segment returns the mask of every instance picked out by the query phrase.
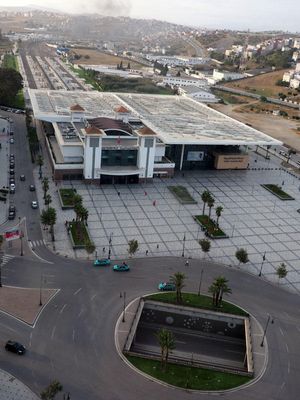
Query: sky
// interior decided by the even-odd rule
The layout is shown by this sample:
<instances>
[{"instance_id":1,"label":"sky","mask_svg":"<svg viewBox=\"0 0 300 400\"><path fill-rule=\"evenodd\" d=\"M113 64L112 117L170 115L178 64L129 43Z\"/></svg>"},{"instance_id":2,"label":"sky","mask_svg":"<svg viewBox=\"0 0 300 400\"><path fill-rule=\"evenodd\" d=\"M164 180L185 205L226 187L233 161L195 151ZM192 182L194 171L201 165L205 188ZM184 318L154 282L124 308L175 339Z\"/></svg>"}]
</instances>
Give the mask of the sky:
<instances>
[{"instance_id":1,"label":"sky","mask_svg":"<svg viewBox=\"0 0 300 400\"><path fill-rule=\"evenodd\" d=\"M295 32L300 32L300 0L253 0L249 1L233 0L174 0L170 1L162 0L89 0L85 1L79 0L10 0L9 3L5 0L0 0L0 6L17 6L36 5L73 13L96 13L107 15L124 15L136 18L153 18L166 21L203 28L248 29L252 31L260 30L279 30Z\"/></svg>"}]
</instances>

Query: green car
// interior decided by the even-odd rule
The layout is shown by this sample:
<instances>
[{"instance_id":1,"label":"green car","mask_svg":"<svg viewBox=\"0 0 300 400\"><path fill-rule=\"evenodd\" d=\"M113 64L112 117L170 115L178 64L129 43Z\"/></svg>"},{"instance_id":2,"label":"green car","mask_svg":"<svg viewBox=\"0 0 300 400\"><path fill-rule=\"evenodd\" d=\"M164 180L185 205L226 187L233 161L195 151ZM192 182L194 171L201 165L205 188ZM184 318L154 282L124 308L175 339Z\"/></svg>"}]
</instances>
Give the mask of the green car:
<instances>
[{"instance_id":1,"label":"green car","mask_svg":"<svg viewBox=\"0 0 300 400\"><path fill-rule=\"evenodd\" d=\"M158 288L159 290L164 291L175 291L176 289L175 285L173 283L167 282L161 282L160 284L159 282Z\"/></svg>"},{"instance_id":2,"label":"green car","mask_svg":"<svg viewBox=\"0 0 300 400\"><path fill-rule=\"evenodd\" d=\"M110 259L96 259L94 262L94 266L106 266L110 265Z\"/></svg>"},{"instance_id":3,"label":"green car","mask_svg":"<svg viewBox=\"0 0 300 400\"><path fill-rule=\"evenodd\" d=\"M121 264L117 264L113 266L113 270L116 271L129 271L130 269L130 267L125 263Z\"/></svg>"}]
</instances>

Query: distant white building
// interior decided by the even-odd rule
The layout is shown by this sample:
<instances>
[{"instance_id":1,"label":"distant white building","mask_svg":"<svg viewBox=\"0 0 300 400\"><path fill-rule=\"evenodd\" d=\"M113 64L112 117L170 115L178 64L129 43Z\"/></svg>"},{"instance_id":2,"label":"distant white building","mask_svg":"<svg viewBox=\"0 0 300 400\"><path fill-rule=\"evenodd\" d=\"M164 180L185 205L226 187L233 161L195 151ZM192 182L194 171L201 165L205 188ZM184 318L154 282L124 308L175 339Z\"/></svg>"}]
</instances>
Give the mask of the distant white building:
<instances>
[{"instance_id":1,"label":"distant white building","mask_svg":"<svg viewBox=\"0 0 300 400\"><path fill-rule=\"evenodd\" d=\"M215 95L207 90L204 89L200 89L199 87L191 85L191 86L180 87L179 90L179 94L185 96L189 97L200 102L207 103L217 103L219 100Z\"/></svg>"},{"instance_id":2,"label":"distant white building","mask_svg":"<svg viewBox=\"0 0 300 400\"><path fill-rule=\"evenodd\" d=\"M282 80L283 82L287 82L289 83L293 75L293 72L292 71L288 71L284 73L283 76Z\"/></svg>"},{"instance_id":3,"label":"distant white building","mask_svg":"<svg viewBox=\"0 0 300 400\"><path fill-rule=\"evenodd\" d=\"M296 77L292 79L291 78L290 84L290 88L297 89L300 87L300 75L298 79Z\"/></svg>"},{"instance_id":4,"label":"distant white building","mask_svg":"<svg viewBox=\"0 0 300 400\"><path fill-rule=\"evenodd\" d=\"M180 87L192 86L201 87L207 87L207 80L203 79L194 79L186 77L168 76L166 76L163 80L163 85L175 86Z\"/></svg>"},{"instance_id":5,"label":"distant white building","mask_svg":"<svg viewBox=\"0 0 300 400\"><path fill-rule=\"evenodd\" d=\"M297 62L300 57L300 52L298 51L294 51L292 57L293 61Z\"/></svg>"},{"instance_id":6,"label":"distant white building","mask_svg":"<svg viewBox=\"0 0 300 400\"><path fill-rule=\"evenodd\" d=\"M214 69L213 74L213 79L216 83L217 82L224 80L226 81L230 80L234 80L243 78L247 75L243 74L234 72L223 71L220 71L216 69Z\"/></svg>"},{"instance_id":7,"label":"distant white building","mask_svg":"<svg viewBox=\"0 0 300 400\"><path fill-rule=\"evenodd\" d=\"M300 49L300 38L295 38L293 46L295 48Z\"/></svg>"}]
</instances>

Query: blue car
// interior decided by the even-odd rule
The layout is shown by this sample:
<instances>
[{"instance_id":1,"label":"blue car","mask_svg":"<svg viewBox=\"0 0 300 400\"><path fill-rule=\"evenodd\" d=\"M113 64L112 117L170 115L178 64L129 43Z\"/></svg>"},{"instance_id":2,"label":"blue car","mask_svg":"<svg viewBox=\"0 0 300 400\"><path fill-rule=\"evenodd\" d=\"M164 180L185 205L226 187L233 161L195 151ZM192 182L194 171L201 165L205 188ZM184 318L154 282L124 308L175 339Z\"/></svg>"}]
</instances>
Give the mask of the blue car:
<instances>
[{"instance_id":1,"label":"blue car","mask_svg":"<svg viewBox=\"0 0 300 400\"><path fill-rule=\"evenodd\" d=\"M94 262L94 266L106 266L110 265L110 259L96 259Z\"/></svg>"},{"instance_id":2,"label":"blue car","mask_svg":"<svg viewBox=\"0 0 300 400\"><path fill-rule=\"evenodd\" d=\"M117 264L113 266L113 270L116 271L129 271L130 269L130 267L125 263L121 264Z\"/></svg>"},{"instance_id":3,"label":"blue car","mask_svg":"<svg viewBox=\"0 0 300 400\"><path fill-rule=\"evenodd\" d=\"M158 288L159 290L164 291L175 291L176 289L175 285L173 283L167 282L161 282L160 284L159 282Z\"/></svg>"}]
</instances>

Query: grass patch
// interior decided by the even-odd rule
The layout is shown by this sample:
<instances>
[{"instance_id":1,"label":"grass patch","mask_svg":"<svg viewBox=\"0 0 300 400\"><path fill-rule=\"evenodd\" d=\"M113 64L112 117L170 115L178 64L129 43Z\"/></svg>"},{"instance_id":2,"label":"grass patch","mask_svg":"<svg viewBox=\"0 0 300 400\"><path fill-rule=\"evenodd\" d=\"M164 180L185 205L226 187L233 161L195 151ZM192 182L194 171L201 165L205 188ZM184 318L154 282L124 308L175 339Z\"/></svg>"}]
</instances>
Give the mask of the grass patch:
<instances>
[{"instance_id":1,"label":"grass patch","mask_svg":"<svg viewBox=\"0 0 300 400\"><path fill-rule=\"evenodd\" d=\"M216 223L206 215L197 215L193 217L196 221L198 223L202 226L207 233L210 238L226 238L228 237L224 231L219 227L218 227Z\"/></svg>"},{"instance_id":2,"label":"grass patch","mask_svg":"<svg viewBox=\"0 0 300 400\"><path fill-rule=\"evenodd\" d=\"M73 201L74 195L77 193L73 190L75 189L62 188L64 189L59 189L60 194L63 205L64 206L70 207L74 207L74 203Z\"/></svg>"},{"instance_id":3,"label":"grass patch","mask_svg":"<svg viewBox=\"0 0 300 400\"><path fill-rule=\"evenodd\" d=\"M9 106L13 108L20 109L25 109L25 101L24 96L22 88L17 94L15 98L10 102Z\"/></svg>"},{"instance_id":4,"label":"grass patch","mask_svg":"<svg viewBox=\"0 0 300 400\"><path fill-rule=\"evenodd\" d=\"M16 56L9 54L5 54L2 64L2 68L13 69L17 71L19 71L18 69L18 65L16 60Z\"/></svg>"},{"instance_id":5,"label":"grass patch","mask_svg":"<svg viewBox=\"0 0 300 400\"><path fill-rule=\"evenodd\" d=\"M249 316L246 312L240 308L230 303L223 300L220 308L215 308L212 301L212 297L204 295L199 295L192 293L182 293L183 302L182 305L185 306L192 307L226 313L242 316ZM176 292L166 292L164 293L160 293L151 295L144 297L147 299L163 302L164 303L177 304L176 299Z\"/></svg>"},{"instance_id":6,"label":"grass patch","mask_svg":"<svg viewBox=\"0 0 300 400\"><path fill-rule=\"evenodd\" d=\"M162 370L161 365L159 361L146 359L132 356L127 356L128 361L132 363L137 368L145 373L171 385L188 389L199 390L224 390L234 388L249 382L250 377L210 370L202 368L185 366L183 365L168 364L166 371Z\"/></svg>"},{"instance_id":7,"label":"grass patch","mask_svg":"<svg viewBox=\"0 0 300 400\"><path fill-rule=\"evenodd\" d=\"M90 70L86 70L82 68L75 68L71 66L70 67L74 73L78 75L78 77L84 79L86 84L90 84L94 89L98 91L102 91L102 89L96 79L96 75L95 71Z\"/></svg>"},{"instance_id":8,"label":"grass patch","mask_svg":"<svg viewBox=\"0 0 300 400\"><path fill-rule=\"evenodd\" d=\"M282 200L294 200L294 198L282 190L278 185L272 184L262 184L264 185L260 185L276 196Z\"/></svg>"},{"instance_id":9,"label":"grass patch","mask_svg":"<svg viewBox=\"0 0 300 400\"><path fill-rule=\"evenodd\" d=\"M179 201L182 204L197 204L197 202L190 194L187 189L183 186L168 186L168 188L175 196Z\"/></svg>"},{"instance_id":10,"label":"grass patch","mask_svg":"<svg viewBox=\"0 0 300 400\"><path fill-rule=\"evenodd\" d=\"M88 232L84 223L80 221L69 222L70 229L70 233L72 236L73 241L76 247L77 246L84 246L85 248L86 243L90 242L90 238Z\"/></svg>"}]
</instances>

